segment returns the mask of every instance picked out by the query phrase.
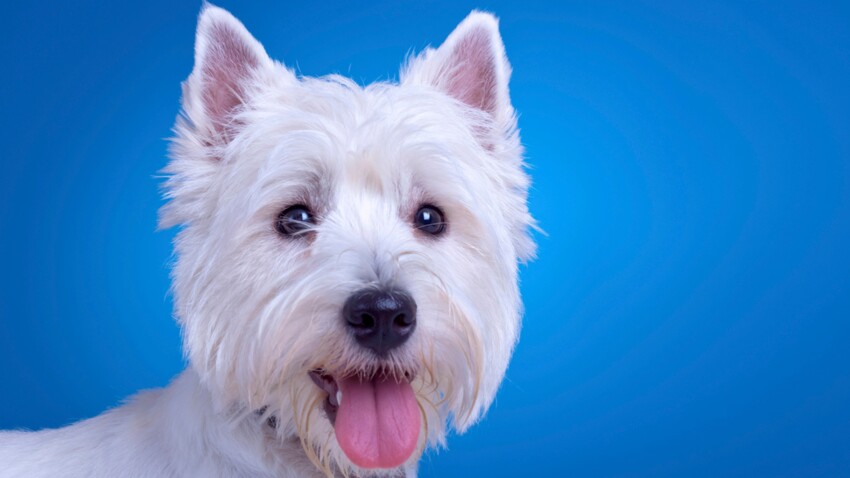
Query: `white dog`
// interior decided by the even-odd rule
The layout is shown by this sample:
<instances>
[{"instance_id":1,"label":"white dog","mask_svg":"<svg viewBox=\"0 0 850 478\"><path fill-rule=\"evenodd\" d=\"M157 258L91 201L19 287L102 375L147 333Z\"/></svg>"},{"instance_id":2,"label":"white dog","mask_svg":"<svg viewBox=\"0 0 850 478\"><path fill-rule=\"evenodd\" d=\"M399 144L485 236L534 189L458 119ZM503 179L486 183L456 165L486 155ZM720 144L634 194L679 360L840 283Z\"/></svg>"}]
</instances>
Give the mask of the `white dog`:
<instances>
[{"instance_id":1,"label":"white dog","mask_svg":"<svg viewBox=\"0 0 850 478\"><path fill-rule=\"evenodd\" d=\"M485 413L500 385L518 336L521 315L516 266L534 253L526 198L529 184L508 91L509 67L494 16L473 11L439 48L413 57L401 71L399 84L377 83L364 88L343 77L301 78L270 58L239 21L221 8L205 6L199 18L194 69L184 85L183 110L177 121L160 226L179 226L172 289L190 366L165 389L142 393L117 409L62 429L0 434L0 474L4 477L193 477L413 476L424 448L443 445L448 425L461 433Z\"/></svg>"}]
</instances>

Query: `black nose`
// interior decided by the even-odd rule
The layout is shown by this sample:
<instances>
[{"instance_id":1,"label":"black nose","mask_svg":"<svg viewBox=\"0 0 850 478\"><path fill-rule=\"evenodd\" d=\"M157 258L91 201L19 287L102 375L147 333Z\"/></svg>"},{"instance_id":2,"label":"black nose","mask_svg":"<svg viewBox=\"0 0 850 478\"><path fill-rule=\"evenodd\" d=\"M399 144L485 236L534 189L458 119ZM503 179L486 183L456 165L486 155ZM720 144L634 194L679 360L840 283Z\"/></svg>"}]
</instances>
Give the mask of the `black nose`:
<instances>
[{"instance_id":1,"label":"black nose","mask_svg":"<svg viewBox=\"0 0 850 478\"><path fill-rule=\"evenodd\" d=\"M380 356L404 343L412 333L416 324L416 303L408 294L397 290L389 291L366 289L354 293L346 302L343 309L343 315L347 325L352 331L359 344L372 350Z\"/></svg>"}]
</instances>

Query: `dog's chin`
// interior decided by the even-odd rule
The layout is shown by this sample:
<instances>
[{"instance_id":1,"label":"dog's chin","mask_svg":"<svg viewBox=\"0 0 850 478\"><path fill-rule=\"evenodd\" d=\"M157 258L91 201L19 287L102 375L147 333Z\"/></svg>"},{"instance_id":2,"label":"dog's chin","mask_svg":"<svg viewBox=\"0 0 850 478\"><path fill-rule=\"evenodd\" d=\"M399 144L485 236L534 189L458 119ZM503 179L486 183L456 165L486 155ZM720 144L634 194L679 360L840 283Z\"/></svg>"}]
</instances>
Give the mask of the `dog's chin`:
<instances>
[{"instance_id":1,"label":"dog's chin","mask_svg":"<svg viewBox=\"0 0 850 478\"><path fill-rule=\"evenodd\" d=\"M323 403L323 408L332 426L338 443L345 456L356 466L365 469L394 469L406 463L416 452L420 439L422 414L411 383L414 378L414 372L394 373L384 370L369 374L359 373L345 373L335 374L319 368L308 373L317 387L327 395Z\"/></svg>"}]
</instances>

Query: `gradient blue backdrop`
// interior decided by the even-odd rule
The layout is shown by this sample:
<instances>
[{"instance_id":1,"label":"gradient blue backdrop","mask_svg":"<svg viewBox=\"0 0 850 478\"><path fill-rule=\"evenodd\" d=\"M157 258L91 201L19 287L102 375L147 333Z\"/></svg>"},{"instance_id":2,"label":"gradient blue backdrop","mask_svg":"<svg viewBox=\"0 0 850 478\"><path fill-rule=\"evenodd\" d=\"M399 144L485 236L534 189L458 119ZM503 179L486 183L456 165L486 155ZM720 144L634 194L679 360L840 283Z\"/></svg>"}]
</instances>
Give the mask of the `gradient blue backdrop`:
<instances>
[{"instance_id":1,"label":"gradient blue backdrop","mask_svg":"<svg viewBox=\"0 0 850 478\"><path fill-rule=\"evenodd\" d=\"M850 144L850 13L846 2L504 2L484 0L480 2L393 2L355 7L349 2L220 2L239 16L272 55L309 76L340 72L363 82L396 77L398 63L412 49L441 41L474 6L497 12L514 71L512 93L534 175L531 207L549 236L540 236L539 260L521 270L527 311L522 339L497 401L486 420L467 434L450 438L450 450L425 457L422 476L654 476L850 476ZM200 2L7 2L0 20L2 167L0 171L0 428L61 426L94 415L140 389L165 385L183 367L178 330L171 318L168 271L172 231L155 232L158 179L183 80L191 70L194 26Z\"/></svg>"}]
</instances>

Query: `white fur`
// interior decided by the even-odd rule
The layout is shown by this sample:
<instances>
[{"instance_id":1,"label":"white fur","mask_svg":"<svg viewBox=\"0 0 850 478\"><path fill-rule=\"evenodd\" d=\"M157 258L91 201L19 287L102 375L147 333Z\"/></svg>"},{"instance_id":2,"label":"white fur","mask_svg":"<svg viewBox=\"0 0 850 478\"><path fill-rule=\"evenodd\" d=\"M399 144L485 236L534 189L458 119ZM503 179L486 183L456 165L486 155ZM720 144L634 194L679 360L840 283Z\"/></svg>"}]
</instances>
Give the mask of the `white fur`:
<instances>
[{"instance_id":1,"label":"white fur","mask_svg":"<svg viewBox=\"0 0 850 478\"><path fill-rule=\"evenodd\" d=\"M480 419L494 399L518 336L522 309L517 284L517 262L531 258L535 249L527 230L534 225L525 204L529 181L523 169L522 154L507 86L510 72L494 16L474 11L437 50L429 49L409 61L398 84L381 83L362 87L342 77L300 78L268 57L262 47L234 17L218 7L205 6L199 21L194 71L184 85L183 115L178 119L161 218L161 227L182 226L175 243L174 298L190 367L165 389L142 393L119 408L60 430L0 433L0 476L54 477L187 476L230 476L415 475L418 452L400 470L360 470L345 457L319 404L324 394L308 379L309 370L366 371L382 367L417 373L413 385L424 416L421 448L444 444L448 424L461 432ZM382 362L353 342L340 320L341 305L352 292L369 285L405 288L418 303L417 328L411 339ZM307 204L319 218L316 227L302 238L284 238L272 227L279 212L291 204ZM446 214L449 228L441 238L425 237L411 226L412 215L423 202L438 205ZM266 425L268 417L275 417L277 428Z\"/></svg>"}]
</instances>

